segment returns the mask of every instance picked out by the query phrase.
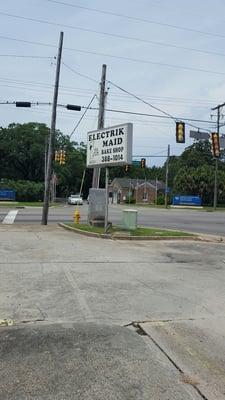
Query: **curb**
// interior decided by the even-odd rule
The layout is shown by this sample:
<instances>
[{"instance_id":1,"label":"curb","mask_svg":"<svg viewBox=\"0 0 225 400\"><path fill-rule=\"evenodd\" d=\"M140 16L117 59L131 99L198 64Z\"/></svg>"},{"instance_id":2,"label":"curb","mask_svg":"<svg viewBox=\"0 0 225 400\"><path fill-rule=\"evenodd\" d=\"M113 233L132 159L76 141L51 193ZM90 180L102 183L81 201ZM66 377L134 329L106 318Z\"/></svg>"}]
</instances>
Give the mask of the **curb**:
<instances>
[{"instance_id":1,"label":"curb","mask_svg":"<svg viewBox=\"0 0 225 400\"><path fill-rule=\"evenodd\" d=\"M75 233L81 234L81 235L85 236L101 238L107 239L111 239L111 235L101 234L93 232L84 231L80 229L72 227L69 226L63 223L58 223L59 226L67 230L72 231Z\"/></svg>"},{"instance_id":2,"label":"curb","mask_svg":"<svg viewBox=\"0 0 225 400\"><path fill-rule=\"evenodd\" d=\"M67 225L63 223L58 223L58 227L59 226L65 229L84 236L93 237L102 239L121 240L128 240L145 241L154 240L152 241L159 240L170 240L168 241L176 240L174 241L179 240L183 241L187 240L196 241L213 242L213 240L210 240L200 236L147 236L131 236L117 235L101 234L93 232L84 231L78 228L75 228Z\"/></svg>"}]
</instances>

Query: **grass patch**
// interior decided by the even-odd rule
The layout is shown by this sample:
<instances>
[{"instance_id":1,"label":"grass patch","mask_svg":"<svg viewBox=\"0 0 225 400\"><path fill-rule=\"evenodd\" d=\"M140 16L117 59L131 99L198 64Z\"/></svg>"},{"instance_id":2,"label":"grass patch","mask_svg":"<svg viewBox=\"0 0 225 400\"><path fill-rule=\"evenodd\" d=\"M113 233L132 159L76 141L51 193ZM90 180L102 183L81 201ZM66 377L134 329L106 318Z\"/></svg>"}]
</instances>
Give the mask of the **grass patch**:
<instances>
[{"instance_id":1,"label":"grass patch","mask_svg":"<svg viewBox=\"0 0 225 400\"><path fill-rule=\"evenodd\" d=\"M88 224L80 224L70 223L66 223L66 225L79 229L83 231L91 232L96 233L103 234L104 232L104 228L102 227L94 227Z\"/></svg>"},{"instance_id":2,"label":"grass patch","mask_svg":"<svg viewBox=\"0 0 225 400\"><path fill-rule=\"evenodd\" d=\"M122 233L123 235L127 233L128 236L156 236L167 237L190 236L194 236L194 235L186 232L178 231L174 231L156 228L152 228L138 227L137 229L133 230L127 230L122 227L114 225L109 229L108 233L111 234L117 234ZM102 227L95 227L91 226L88 224L80 224L68 223L66 225L79 229L83 231L92 232L100 234L104 234L104 228Z\"/></svg>"},{"instance_id":3,"label":"grass patch","mask_svg":"<svg viewBox=\"0 0 225 400\"><path fill-rule=\"evenodd\" d=\"M28 206L33 207L43 207L43 202L13 202L7 201L9 202L2 201L4 202L0 202L0 207L14 208L17 207L24 207ZM57 205L59 204L57 203L50 203L50 206Z\"/></svg>"},{"instance_id":4,"label":"grass patch","mask_svg":"<svg viewBox=\"0 0 225 400\"><path fill-rule=\"evenodd\" d=\"M188 236L192 236L194 235L186 232L169 230L154 228L150 228L138 227L136 230L132 231L130 231L132 236L158 236L169 237Z\"/></svg>"}]
</instances>

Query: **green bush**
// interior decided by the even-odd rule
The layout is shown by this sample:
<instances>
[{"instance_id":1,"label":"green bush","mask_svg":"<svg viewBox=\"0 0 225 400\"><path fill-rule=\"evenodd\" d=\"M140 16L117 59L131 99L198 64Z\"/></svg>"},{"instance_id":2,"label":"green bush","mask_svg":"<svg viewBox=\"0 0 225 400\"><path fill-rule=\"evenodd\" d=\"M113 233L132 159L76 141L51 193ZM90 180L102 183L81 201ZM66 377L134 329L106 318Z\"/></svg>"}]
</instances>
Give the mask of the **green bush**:
<instances>
[{"instance_id":1,"label":"green bush","mask_svg":"<svg viewBox=\"0 0 225 400\"><path fill-rule=\"evenodd\" d=\"M136 203L136 199L133 197L128 198L130 197L128 196L127 195L125 202L127 204L135 204Z\"/></svg>"},{"instance_id":2,"label":"green bush","mask_svg":"<svg viewBox=\"0 0 225 400\"><path fill-rule=\"evenodd\" d=\"M0 183L0 188L8 189L12 189L16 191L16 200L19 201L39 201L43 200L44 190L44 184L41 182L37 182L20 180L16 181L4 179L4 181Z\"/></svg>"},{"instance_id":3,"label":"green bush","mask_svg":"<svg viewBox=\"0 0 225 400\"><path fill-rule=\"evenodd\" d=\"M159 194L158 195L157 200L157 204L160 205L164 205L165 203L165 195L161 193ZM167 200L168 205L172 204L171 203L171 195L169 194L168 193Z\"/></svg>"}]
</instances>

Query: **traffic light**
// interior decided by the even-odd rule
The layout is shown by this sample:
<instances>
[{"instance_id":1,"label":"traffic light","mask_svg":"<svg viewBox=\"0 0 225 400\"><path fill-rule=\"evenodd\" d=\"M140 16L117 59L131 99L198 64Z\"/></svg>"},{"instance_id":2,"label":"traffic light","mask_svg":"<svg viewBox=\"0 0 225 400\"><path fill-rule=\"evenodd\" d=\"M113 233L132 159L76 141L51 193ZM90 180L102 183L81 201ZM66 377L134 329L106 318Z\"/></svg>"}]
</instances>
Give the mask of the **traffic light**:
<instances>
[{"instance_id":1,"label":"traffic light","mask_svg":"<svg viewBox=\"0 0 225 400\"><path fill-rule=\"evenodd\" d=\"M211 136L212 140L212 151L213 157L217 157L217 159L220 155L220 149L219 134L216 132L212 132Z\"/></svg>"},{"instance_id":2,"label":"traffic light","mask_svg":"<svg viewBox=\"0 0 225 400\"><path fill-rule=\"evenodd\" d=\"M125 172L128 173L129 169L129 165L125 165Z\"/></svg>"},{"instance_id":3,"label":"traffic light","mask_svg":"<svg viewBox=\"0 0 225 400\"><path fill-rule=\"evenodd\" d=\"M179 143L185 143L185 123L180 121L181 122L176 122L176 142Z\"/></svg>"},{"instance_id":4,"label":"traffic light","mask_svg":"<svg viewBox=\"0 0 225 400\"><path fill-rule=\"evenodd\" d=\"M66 154L65 150L60 150L60 161L59 159L60 165L64 165L65 164L65 160Z\"/></svg>"},{"instance_id":5,"label":"traffic light","mask_svg":"<svg viewBox=\"0 0 225 400\"><path fill-rule=\"evenodd\" d=\"M141 168L145 168L146 166L146 160L147 159L143 158L142 157L141 161L140 165L141 163Z\"/></svg>"},{"instance_id":6,"label":"traffic light","mask_svg":"<svg viewBox=\"0 0 225 400\"><path fill-rule=\"evenodd\" d=\"M67 104L66 107L68 110L81 111L81 106L69 104Z\"/></svg>"},{"instance_id":7,"label":"traffic light","mask_svg":"<svg viewBox=\"0 0 225 400\"><path fill-rule=\"evenodd\" d=\"M17 101L16 103L16 107L23 107L27 108L31 107L31 102L29 102Z\"/></svg>"},{"instance_id":8,"label":"traffic light","mask_svg":"<svg viewBox=\"0 0 225 400\"><path fill-rule=\"evenodd\" d=\"M60 161L60 152L59 151L55 151L55 161L58 162Z\"/></svg>"}]
</instances>

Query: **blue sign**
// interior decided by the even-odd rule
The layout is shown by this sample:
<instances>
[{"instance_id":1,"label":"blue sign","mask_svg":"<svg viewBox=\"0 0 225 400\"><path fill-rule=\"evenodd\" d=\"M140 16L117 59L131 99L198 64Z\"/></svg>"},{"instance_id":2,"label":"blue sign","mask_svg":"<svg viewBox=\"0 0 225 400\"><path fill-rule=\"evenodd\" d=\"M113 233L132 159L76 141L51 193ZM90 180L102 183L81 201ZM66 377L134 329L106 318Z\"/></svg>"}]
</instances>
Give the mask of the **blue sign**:
<instances>
[{"instance_id":1,"label":"blue sign","mask_svg":"<svg viewBox=\"0 0 225 400\"><path fill-rule=\"evenodd\" d=\"M16 192L15 190L7 189L0 189L0 200L9 200L14 201L16 197Z\"/></svg>"},{"instance_id":2,"label":"blue sign","mask_svg":"<svg viewBox=\"0 0 225 400\"><path fill-rule=\"evenodd\" d=\"M172 205L181 205L200 206L202 205L202 201L200 197L199 196L179 195L174 195L172 201Z\"/></svg>"}]
</instances>

